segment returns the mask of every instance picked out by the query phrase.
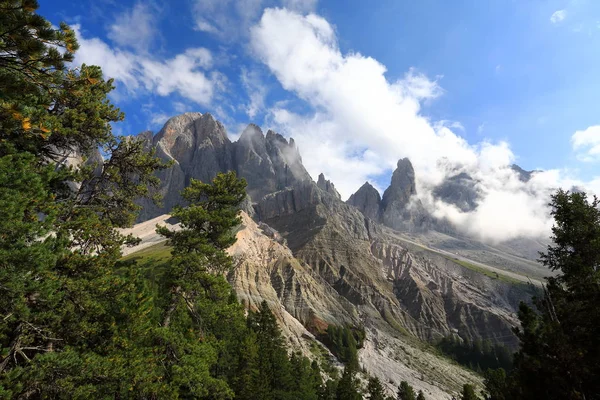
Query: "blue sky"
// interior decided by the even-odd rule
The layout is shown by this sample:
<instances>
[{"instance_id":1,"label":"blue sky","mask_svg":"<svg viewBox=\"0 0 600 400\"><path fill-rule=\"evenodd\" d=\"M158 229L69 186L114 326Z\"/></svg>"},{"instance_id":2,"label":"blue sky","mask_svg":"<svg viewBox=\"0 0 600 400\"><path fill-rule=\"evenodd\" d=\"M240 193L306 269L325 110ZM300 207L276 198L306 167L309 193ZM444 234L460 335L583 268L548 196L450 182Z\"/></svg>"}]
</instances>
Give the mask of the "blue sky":
<instances>
[{"instance_id":1,"label":"blue sky","mask_svg":"<svg viewBox=\"0 0 600 400\"><path fill-rule=\"evenodd\" d=\"M600 189L600 2L592 0L498 0L424 1L230 0L177 0L172 2L95 0L91 1L41 0L40 13L55 23L63 20L77 27L82 47L76 62L98 63L119 87L111 97L128 117L116 130L131 135L146 129L158 131L167 117L186 111L210 112L224 123L234 138L249 121L296 138L310 173L326 172L346 197L368 179L384 190L397 158L410 156L426 188L462 162L478 171L514 162L525 168L553 171L543 178L547 188L574 183ZM439 159L447 160L442 169Z\"/></svg>"}]
</instances>

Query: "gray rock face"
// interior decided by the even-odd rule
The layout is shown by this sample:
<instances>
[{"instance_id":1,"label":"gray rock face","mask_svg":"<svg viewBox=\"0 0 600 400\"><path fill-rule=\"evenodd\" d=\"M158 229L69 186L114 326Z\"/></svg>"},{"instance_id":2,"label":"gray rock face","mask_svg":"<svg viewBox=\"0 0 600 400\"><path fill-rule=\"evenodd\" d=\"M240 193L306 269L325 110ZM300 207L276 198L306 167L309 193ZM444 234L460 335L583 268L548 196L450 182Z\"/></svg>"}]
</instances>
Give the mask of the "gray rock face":
<instances>
[{"instance_id":1,"label":"gray rock face","mask_svg":"<svg viewBox=\"0 0 600 400\"><path fill-rule=\"evenodd\" d=\"M396 230L425 230L431 228L433 220L421 203L419 199L415 197L416 193L415 172L409 159L405 158L398 161L397 168L393 173L390 185L384 192L383 198L379 198L379 193L367 182L354 194L350 197L347 203L358 208L365 216Z\"/></svg>"},{"instance_id":2,"label":"gray rock face","mask_svg":"<svg viewBox=\"0 0 600 400\"><path fill-rule=\"evenodd\" d=\"M319 188L329 193L339 199L341 199L341 197L337 190L335 188L334 184L330 181L325 179L324 173L320 173L318 178L317 185Z\"/></svg>"},{"instance_id":3,"label":"gray rock face","mask_svg":"<svg viewBox=\"0 0 600 400\"><path fill-rule=\"evenodd\" d=\"M415 175L413 167L409 159L405 158L398 161L397 168L393 173L390 185L383 194L381 205L381 222L385 225L397 230L406 230L423 229L422 222L426 214L424 209L418 200L415 204L410 204L412 198L416 193Z\"/></svg>"},{"instance_id":4,"label":"gray rock face","mask_svg":"<svg viewBox=\"0 0 600 400\"><path fill-rule=\"evenodd\" d=\"M247 191L250 198L244 204L244 209L248 214L253 215L252 201L257 201L268 194L279 191L301 182L311 181L310 176L303 166L300 155L292 139L288 142L283 136L271 131L264 135L258 126L251 124L246 128L237 142L231 142L228 138L224 126L210 114L186 113L169 119L157 135L153 137L151 132L144 132L139 135L147 143L147 147L155 146L157 154L162 160L172 162L172 167L157 173L162 183L158 190L162 198L162 205L157 206L146 200L140 200L143 209L138 220L143 221L168 212L176 205L182 203L180 193L189 183L192 178L207 182L220 172L234 171L248 182Z\"/></svg>"},{"instance_id":5,"label":"gray rock face","mask_svg":"<svg viewBox=\"0 0 600 400\"><path fill-rule=\"evenodd\" d=\"M415 172L409 159L405 158L398 161L397 168L393 173L390 185L383 194L381 205L381 222L385 225L397 230L425 230L430 228L432 218L425 209L419 199L415 197L416 193Z\"/></svg>"},{"instance_id":6,"label":"gray rock face","mask_svg":"<svg viewBox=\"0 0 600 400\"><path fill-rule=\"evenodd\" d=\"M357 192L350 196L347 203L357 208L367 217L375 221L379 221L380 217L381 197L378 191L369 183L365 182L359 189Z\"/></svg>"},{"instance_id":7,"label":"gray rock face","mask_svg":"<svg viewBox=\"0 0 600 400\"><path fill-rule=\"evenodd\" d=\"M522 182L528 182L531 178L534 172L537 172L535 171L527 171L523 169L519 166L515 164L511 164L511 169L517 173L519 178Z\"/></svg>"},{"instance_id":8,"label":"gray rock face","mask_svg":"<svg viewBox=\"0 0 600 400\"><path fill-rule=\"evenodd\" d=\"M149 200L142 200L143 210L138 220L146 220L165 213L181 202L180 192L188 185L191 178L207 181L211 180L218 172L230 170L232 166L231 143L227 137L224 127L209 114L193 113L186 113L169 119L152 141L152 145L156 147L157 156L163 160L173 163L172 167L157 173L162 183L158 190L162 198L162 206L153 205ZM150 135L147 131L140 135L148 142Z\"/></svg>"},{"instance_id":9,"label":"gray rock face","mask_svg":"<svg viewBox=\"0 0 600 400\"><path fill-rule=\"evenodd\" d=\"M382 204L384 219L393 218L393 215L400 209L405 209L409 202L412 196L416 194L415 174L412 164L408 158L405 158L398 161L397 168L393 173L390 185L385 191L382 198Z\"/></svg>"},{"instance_id":10,"label":"gray rock face","mask_svg":"<svg viewBox=\"0 0 600 400\"><path fill-rule=\"evenodd\" d=\"M462 172L447 179L439 185L433 190L433 195L446 203L457 206L461 211L466 212L474 210L477 206L477 202L479 198L479 194L475 187L476 183L469 174Z\"/></svg>"}]
</instances>

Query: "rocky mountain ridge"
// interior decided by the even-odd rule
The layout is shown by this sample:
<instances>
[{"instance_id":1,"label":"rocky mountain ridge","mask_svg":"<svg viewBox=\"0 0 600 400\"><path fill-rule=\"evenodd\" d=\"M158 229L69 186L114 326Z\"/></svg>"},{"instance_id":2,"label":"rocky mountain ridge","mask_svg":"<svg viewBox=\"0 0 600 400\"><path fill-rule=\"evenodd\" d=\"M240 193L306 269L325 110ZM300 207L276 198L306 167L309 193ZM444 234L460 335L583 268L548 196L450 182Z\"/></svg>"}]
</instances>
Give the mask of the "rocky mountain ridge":
<instances>
[{"instance_id":1,"label":"rocky mountain ridge","mask_svg":"<svg viewBox=\"0 0 600 400\"><path fill-rule=\"evenodd\" d=\"M292 138L289 143L284 137L270 130L264 135L258 126L251 124L244 130L237 142L230 141L223 125L210 114L186 113L169 119L161 130L154 136L148 132L144 132L139 136L146 142L148 147L156 147L157 156L165 161L172 162L174 166L158 173L161 183L159 192L162 197L162 206L157 206L148 201L142 201L143 210L138 220L143 221L169 212L174 205L181 203L180 193L192 178L208 182L219 172L234 171L248 182L247 192L251 201L257 200L268 194L281 190L295 183L312 180L302 163L299 152Z\"/></svg>"},{"instance_id":2,"label":"rocky mountain ridge","mask_svg":"<svg viewBox=\"0 0 600 400\"><path fill-rule=\"evenodd\" d=\"M414 171L408 159L401 159L383 198L368 182L345 203L333 185L321 174L315 183L303 166L299 152L294 143L271 131L264 135L256 125L248 125L236 143L228 140L224 127L209 114L188 113L169 120L157 135L141 134L150 149L153 145L162 159L174 162L172 167L159 173L163 207L143 203L142 220L168 213L172 206L181 202L178 192L193 178L208 181L219 172L233 170L248 181L249 201L245 204L244 227L238 234L238 242L230 250L236 259L236 267L229 278L239 297L249 307L254 307L263 300L267 300L294 344L308 352L311 341L330 324L363 326L367 332L367 344L361 354L361 361L377 370L383 381L409 380L416 388L422 388L434 398L448 398L445 394L458 389L460 380L439 375L439 371L448 367L446 363L420 349L419 341L432 342L446 336L458 336L466 340L483 339L512 346L517 342L511 328L516 322L515 312L519 301L528 299L531 293L527 285L519 285L478 272L448 253L437 252L405 235L417 226L424 227L432 221L415 198L416 190ZM459 369L452 372L464 381L469 375ZM433 369L422 364L424 360L436 365ZM418 365L406 365L408 358ZM389 368L380 369L381 362ZM422 374L426 380L416 379Z\"/></svg>"}]
</instances>

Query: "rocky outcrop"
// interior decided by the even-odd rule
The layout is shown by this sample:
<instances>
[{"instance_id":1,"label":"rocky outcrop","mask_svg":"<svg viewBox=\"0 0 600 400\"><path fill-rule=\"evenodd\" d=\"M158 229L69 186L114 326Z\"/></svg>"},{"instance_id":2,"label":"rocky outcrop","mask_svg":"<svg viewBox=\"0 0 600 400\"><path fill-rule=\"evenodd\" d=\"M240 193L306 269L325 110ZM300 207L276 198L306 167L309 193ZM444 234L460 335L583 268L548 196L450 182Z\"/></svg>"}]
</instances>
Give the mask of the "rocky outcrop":
<instances>
[{"instance_id":1,"label":"rocky outcrop","mask_svg":"<svg viewBox=\"0 0 600 400\"><path fill-rule=\"evenodd\" d=\"M385 191L382 198L382 205L384 213L391 211L391 209L396 208L402 209L407 206L412 196L416 194L415 173L412 164L408 158L403 158L398 161L396 170L393 172L390 185Z\"/></svg>"},{"instance_id":2,"label":"rocky outcrop","mask_svg":"<svg viewBox=\"0 0 600 400\"><path fill-rule=\"evenodd\" d=\"M517 173L518 178L523 182L528 182L536 171L527 171L522 168L516 164L513 164L509 167L516 173Z\"/></svg>"},{"instance_id":3,"label":"rocky outcrop","mask_svg":"<svg viewBox=\"0 0 600 400\"><path fill-rule=\"evenodd\" d=\"M403 158L398 161L396 170L392 174L391 182L381 198L375 188L367 182L347 200L347 203L356 207L366 216L393 229L404 231L422 231L432 227L433 220L416 195L417 194L414 169L409 159Z\"/></svg>"},{"instance_id":4,"label":"rocky outcrop","mask_svg":"<svg viewBox=\"0 0 600 400\"><path fill-rule=\"evenodd\" d=\"M462 211L467 212L474 210L477 206L477 202L479 198L479 194L476 188L476 183L470 175L464 172L452 176L443 181L442 183L434 188L432 193L434 197L448 204L452 204Z\"/></svg>"},{"instance_id":5,"label":"rocky outcrop","mask_svg":"<svg viewBox=\"0 0 600 400\"><path fill-rule=\"evenodd\" d=\"M257 206L257 216L284 237L295 258L307 264L317 273L342 297L355 307L359 315L369 315L372 322L378 320L391 326L402 327L424 340L433 340L456 333L466 339L487 338L511 345L516 341L510 327L516 322L513 315L519 300L527 300L528 293L472 271L447 258L403 242L397 233L385 229L373 221L364 217L355 207L343 203L319 188L314 184L300 185L266 196Z\"/></svg>"},{"instance_id":6,"label":"rocky outcrop","mask_svg":"<svg viewBox=\"0 0 600 400\"><path fill-rule=\"evenodd\" d=\"M320 173L318 177L317 184L318 187L328 193L341 200L341 196L335 188L334 184L330 181L325 179L324 173Z\"/></svg>"},{"instance_id":7,"label":"rocky outcrop","mask_svg":"<svg viewBox=\"0 0 600 400\"><path fill-rule=\"evenodd\" d=\"M288 141L282 136L270 130L265 136L257 125L251 124L245 129L237 142L232 142L228 139L224 126L210 114L186 113L169 119L161 130L154 137L149 130L138 135L147 143L146 148L154 146L158 157L167 162L173 163L171 167L157 173L161 181L158 191L162 198L162 205L155 205L146 199L141 201L143 209L138 220L143 221L168 212L176 205L182 203L180 193L192 178L206 182L212 180L217 173L233 170L248 182L247 191L250 199L244 205L244 210L253 215L251 202L259 200L266 195L281 190L298 183L311 181L310 176L302 164L302 160L293 140Z\"/></svg>"},{"instance_id":8,"label":"rocky outcrop","mask_svg":"<svg viewBox=\"0 0 600 400\"><path fill-rule=\"evenodd\" d=\"M369 182L365 182L356 193L352 194L347 201L347 203L355 207L367 217L375 221L380 221L381 197L379 193Z\"/></svg>"},{"instance_id":9,"label":"rocky outcrop","mask_svg":"<svg viewBox=\"0 0 600 400\"><path fill-rule=\"evenodd\" d=\"M486 276L462 265L453 253L436 251L414 242L414 231L432 226L432 220L418 200L414 170L408 158L400 160L382 199L374 187L366 183L344 204L333 184L322 173L315 183L305 169L295 143L270 130L265 136L257 125L248 125L237 142L229 142L223 126L208 114L190 113L170 119L156 136L146 131L139 136L150 146L155 146L160 157L173 163L172 167L160 172L163 207L144 205L145 218L164 213L180 201L179 192L193 178L208 181L219 172L233 170L246 179L249 196L243 205L243 227L237 233L238 241L229 251L235 261L235 268L228 277L241 300L252 309L265 299L281 322L285 333L307 351L314 333L321 332L330 324L363 325L369 334L361 358L369 369L397 385L400 378L432 394L431 398L444 398L440 393L460 386L468 374L420 350L409 350L416 339L432 341L447 335L458 335L466 339L487 339L512 345L516 339L510 328L516 323L514 314L520 300L528 300L530 293L522 287ZM436 195L462 209L473 207L477 200L474 182L468 176L457 174L439 187ZM449 373L433 372L429 366L438 362ZM410 240L396 230L412 230ZM421 373L429 378L426 384L417 378ZM450 242L450 236L440 235L440 240ZM418 366L406 366L407 359ZM402 373L387 374L392 369ZM459 378L447 379L448 374Z\"/></svg>"},{"instance_id":10,"label":"rocky outcrop","mask_svg":"<svg viewBox=\"0 0 600 400\"><path fill-rule=\"evenodd\" d=\"M398 161L396 170L393 172L390 185L385 191L382 198L381 207L381 222L385 225L398 230L404 230L412 228L409 225L411 218L409 207L411 200L416 193L415 172L409 159L405 158Z\"/></svg>"}]
</instances>

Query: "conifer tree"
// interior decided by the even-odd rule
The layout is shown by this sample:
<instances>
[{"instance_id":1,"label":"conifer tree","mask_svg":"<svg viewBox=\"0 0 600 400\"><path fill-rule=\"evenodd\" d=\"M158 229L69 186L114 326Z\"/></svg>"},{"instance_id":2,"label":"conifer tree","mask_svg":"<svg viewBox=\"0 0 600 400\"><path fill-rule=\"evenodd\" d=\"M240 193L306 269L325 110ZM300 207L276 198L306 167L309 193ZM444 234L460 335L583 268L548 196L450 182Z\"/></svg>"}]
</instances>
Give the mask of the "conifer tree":
<instances>
[{"instance_id":1,"label":"conifer tree","mask_svg":"<svg viewBox=\"0 0 600 400\"><path fill-rule=\"evenodd\" d=\"M502 374L488 375L486 382L487 396L491 399L528 399L532 398L559 399L600 399L600 339L600 310L597 306L600 299L600 201L594 197L590 202L584 192L571 193L560 190L552 196L551 208L554 219L552 242L539 261L559 274L548 278L543 296L534 300L537 311L522 302L518 314L521 326L516 332L520 342L520 349L514 358L514 370L506 377Z\"/></svg>"},{"instance_id":2,"label":"conifer tree","mask_svg":"<svg viewBox=\"0 0 600 400\"><path fill-rule=\"evenodd\" d=\"M356 377L354 369L350 366L346 365L343 373L341 378L338 383L336 391L336 400L361 400L362 398L359 391L359 382Z\"/></svg>"},{"instance_id":3,"label":"conifer tree","mask_svg":"<svg viewBox=\"0 0 600 400\"><path fill-rule=\"evenodd\" d=\"M462 391L460 400L478 400L479 398L476 394L473 386L469 384L465 384Z\"/></svg>"},{"instance_id":4,"label":"conifer tree","mask_svg":"<svg viewBox=\"0 0 600 400\"><path fill-rule=\"evenodd\" d=\"M401 383L399 386L397 395L397 399L400 400L414 400L416 399L416 395L412 386L405 381L401 381Z\"/></svg>"},{"instance_id":5,"label":"conifer tree","mask_svg":"<svg viewBox=\"0 0 600 400\"><path fill-rule=\"evenodd\" d=\"M152 172L163 165L136 140L114 137L110 124L122 120L124 115L107 100L107 94L113 89L112 81L104 81L100 68L91 66L69 69L68 65L78 47L73 31L64 23L57 29L35 12L38 6L35 0L5 1L0 3L0 229L0 312L3 322L0 327L0 397L42 396L61 398L66 392L75 396L101 396L119 391L118 375L126 368L123 358L115 358L107 369L118 329L116 322L124 317L120 301L129 302L127 296L136 284L129 274L117 273L115 265L123 245L135 241L119 234L115 228L128 227L133 221L137 210L136 199L149 193L149 187L158 183ZM99 156L98 148L103 149L104 157Z\"/></svg>"},{"instance_id":6,"label":"conifer tree","mask_svg":"<svg viewBox=\"0 0 600 400\"><path fill-rule=\"evenodd\" d=\"M383 387L380 380L376 377L371 377L368 382L367 391L369 395L369 400L385 400L385 396Z\"/></svg>"},{"instance_id":7,"label":"conifer tree","mask_svg":"<svg viewBox=\"0 0 600 400\"><path fill-rule=\"evenodd\" d=\"M426 398L422 390L421 389L418 393L417 398L417 400L425 400Z\"/></svg>"}]
</instances>

